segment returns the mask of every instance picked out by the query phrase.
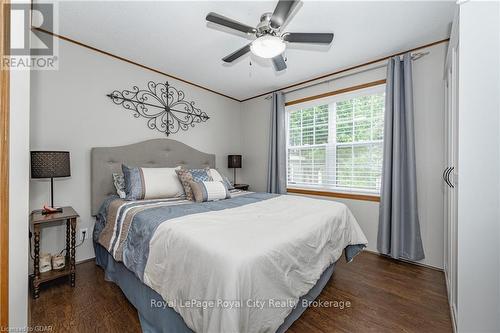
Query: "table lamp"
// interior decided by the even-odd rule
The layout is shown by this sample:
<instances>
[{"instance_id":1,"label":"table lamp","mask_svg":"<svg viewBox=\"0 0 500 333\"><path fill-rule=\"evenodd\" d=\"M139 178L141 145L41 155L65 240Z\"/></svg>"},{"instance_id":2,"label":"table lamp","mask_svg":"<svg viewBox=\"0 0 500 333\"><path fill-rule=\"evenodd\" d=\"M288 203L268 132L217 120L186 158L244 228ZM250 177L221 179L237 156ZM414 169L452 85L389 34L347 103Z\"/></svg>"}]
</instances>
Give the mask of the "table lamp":
<instances>
[{"instance_id":1,"label":"table lamp","mask_svg":"<svg viewBox=\"0 0 500 333\"><path fill-rule=\"evenodd\" d=\"M228 155L228 168L233 168L233 184L236 184L236 168L242 168L242 155Z\"/></svg>"},{"instance_id":2,"label":"table lamp","mask_svg":"<svg viewBox=\"0 0 500 333\"><path fill-rule=\"evenodd\" d=\"M54 199L53 178L68 177L71 175L70 170L70 153L66 151L31 151L31 179L46 178L50 178L51 187L51 207L49 208L45 206L41 214L47 214L59 212L62 212L62 208L54 208Z\"/></svg>"}]
</instances>

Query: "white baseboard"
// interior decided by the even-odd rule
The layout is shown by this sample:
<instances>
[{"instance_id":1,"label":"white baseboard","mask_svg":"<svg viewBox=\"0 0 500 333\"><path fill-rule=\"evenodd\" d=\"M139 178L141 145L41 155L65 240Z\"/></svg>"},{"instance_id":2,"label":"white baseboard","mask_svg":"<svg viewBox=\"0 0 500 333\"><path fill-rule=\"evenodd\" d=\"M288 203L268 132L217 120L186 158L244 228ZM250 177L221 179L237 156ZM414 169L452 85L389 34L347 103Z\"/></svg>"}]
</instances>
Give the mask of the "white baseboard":
<instances>
[{"instance_id":1,"label":"white baseboard","mask_svg":"<svg viewBox=\"0 0 500 333\"><path fill-rule=\"evenodd\" d=\"M95 256L90 258L84 259L82 259L75 262L76 265L86 263L92 261L96 260L95 259Z\"/></svg>"},{"instance_id":2,"label":"white baseboard","mask_svg":"<svg viewBox=\"0 0 500 333\"><path fill-rule=\"evenodd\" d=\"M422 263L404 259L396 259L392 258L392 259L420 266L431 269L439 271L444 272L443 268L434 266L427 264ZM375 254L382 256L385 256L374 250L370 250L365 248L363 251L369 252Z\"/></svg>"},{"instance_id":3,"label":"white baseboard","mask_svg":"<svg viewBox=\"0 0 500 333\"><path fill-rule=\"evenodd\" d=\"M448 301L450 310L450 314L452 323L453 332L456 333L457 331L457 324L456 311L456 307L451 303L450 298L450 287L448 281L448 277L445 270L444 270L446 288Z\"/></svg>"}]
</instances>

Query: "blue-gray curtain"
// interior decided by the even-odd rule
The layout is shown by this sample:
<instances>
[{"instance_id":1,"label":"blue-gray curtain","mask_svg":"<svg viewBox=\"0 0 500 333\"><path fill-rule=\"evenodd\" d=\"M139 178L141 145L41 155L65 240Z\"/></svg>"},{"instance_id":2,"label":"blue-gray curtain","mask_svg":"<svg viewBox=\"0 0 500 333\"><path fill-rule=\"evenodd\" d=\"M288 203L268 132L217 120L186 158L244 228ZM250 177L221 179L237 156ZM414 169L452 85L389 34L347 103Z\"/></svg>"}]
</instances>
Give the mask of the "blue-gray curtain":
<instances>
[{"instance_id":1,"label":"blue-gray curtain","mask_svg":"<svg viewBox=\"0 0 500 333\"><path fill-rule=\"evenodd\" d=\"M270 145L269 149L268 164L267 192L282 194L286 193L286 155L285 110L284 94L281 92L275 92L272 97L273 107L271 114Z\"/></svg>"},{"instance_id":2,"label":"blue-gray curtain","mask_svg":"<svg viewBox=\"0 0 500 333\"><path fill-rule=\"evenodd\" d=\"M390 59L387 68L384 135L384 151L379 216L378 239L377 243L379 252L395 258L400 258L412 260L420 260L424 258L417 207L417 193L413 103L412 70L412 63L411 54L406 53L402 60L397 56Z\"/></svg>"}]
</instances>

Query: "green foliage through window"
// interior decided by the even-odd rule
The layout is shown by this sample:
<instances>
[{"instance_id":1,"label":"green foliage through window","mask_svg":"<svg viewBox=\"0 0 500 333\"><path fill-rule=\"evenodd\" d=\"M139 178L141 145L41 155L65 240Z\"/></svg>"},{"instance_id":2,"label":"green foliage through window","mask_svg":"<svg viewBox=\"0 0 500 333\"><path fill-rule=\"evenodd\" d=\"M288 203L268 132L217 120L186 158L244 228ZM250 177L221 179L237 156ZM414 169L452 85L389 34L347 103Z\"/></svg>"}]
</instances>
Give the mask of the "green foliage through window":
<instances>
[{"instance_id":1,"label":"green foliage through window","mask_svg":"<svg viewBox=\"0 0 500 333\"><path fill-rule=\"evenodd\" d=\"M380 187L383 150L384 111L385 95L381 88L380 92L372 93L339 99L333 102L293 111L288 114L288 186L295 186L316 187L326 189L338 189L350 191L363 191L380 192Z\"/></svg>"}]
</instances>

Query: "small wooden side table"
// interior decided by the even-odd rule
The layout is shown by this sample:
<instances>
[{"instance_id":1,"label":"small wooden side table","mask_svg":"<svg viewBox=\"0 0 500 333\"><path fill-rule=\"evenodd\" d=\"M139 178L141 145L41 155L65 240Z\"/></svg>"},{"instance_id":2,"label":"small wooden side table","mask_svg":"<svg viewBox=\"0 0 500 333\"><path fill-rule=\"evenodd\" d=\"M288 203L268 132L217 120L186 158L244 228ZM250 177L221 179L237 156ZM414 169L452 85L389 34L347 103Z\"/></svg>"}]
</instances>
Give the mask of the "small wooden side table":
<instances>
[{"instance_id":1,"label":"small wooden side table","mask_svg":"<svg viewBox=\"0 0 500 333\"><path fill-rule=\"evenodd\" d=\"M39 297L39 288L40 284L50 281L63 276L70 276L70 283L73 288L75 285L75 248L76 238L75 240L77 218L79 217L78 213L71 207L63 207L63 211L60 213L56 213L43 215L41 210L36 210L31 213L30 218L30 222L34 235L34 274L32 278L33 295L35 299ZM57 225L66 220L66 250L65 267L60 270L52 270L41 274L39 270L40 248L40 235L41 227Z\"/></svg>"},{"instance_id":2,"label":"small wooden side table","mask_svg":"<svg viewBox=\"0 0 500 333\"><path fill-rule=\"evenodd\" d=\"M249 187L249 185L247 184L234 184L234 188L236 189L243 190L247 191Z\"/></svg>"}]
</instances>

